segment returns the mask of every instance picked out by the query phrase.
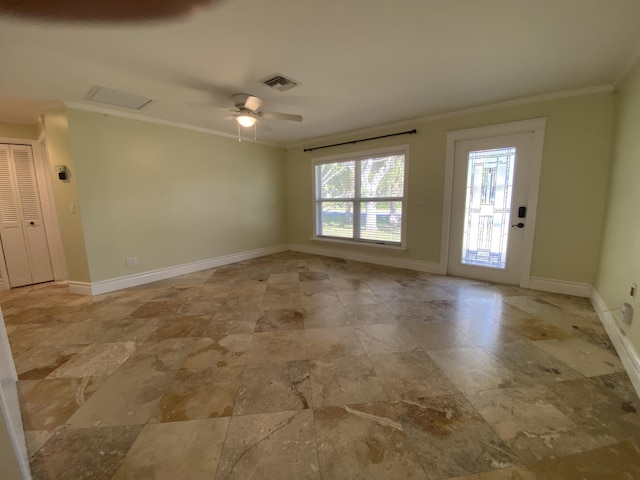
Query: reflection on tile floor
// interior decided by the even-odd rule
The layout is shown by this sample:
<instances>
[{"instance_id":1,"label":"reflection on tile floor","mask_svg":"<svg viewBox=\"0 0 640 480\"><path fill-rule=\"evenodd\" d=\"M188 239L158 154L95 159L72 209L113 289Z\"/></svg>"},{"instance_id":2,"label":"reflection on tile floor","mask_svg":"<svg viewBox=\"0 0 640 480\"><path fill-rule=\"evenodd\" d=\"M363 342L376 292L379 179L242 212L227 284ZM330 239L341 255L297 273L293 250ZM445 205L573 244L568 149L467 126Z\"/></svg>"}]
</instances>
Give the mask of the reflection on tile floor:
<instances>
[{"instance_id":1,"label":"reflection on tile floor","mask_svg":"<svg viewBox=\"0 0 640 480\"><path fill-rule=\"evenodd\" d=\"M461 480L640 479L640 402L588 300L305 254L287 252L94 297L70 296L65 285L45 284L0 293L0 298L20 380L19 389L34 479L297 479L454 479Z\"/></svg>"}]
</instances>

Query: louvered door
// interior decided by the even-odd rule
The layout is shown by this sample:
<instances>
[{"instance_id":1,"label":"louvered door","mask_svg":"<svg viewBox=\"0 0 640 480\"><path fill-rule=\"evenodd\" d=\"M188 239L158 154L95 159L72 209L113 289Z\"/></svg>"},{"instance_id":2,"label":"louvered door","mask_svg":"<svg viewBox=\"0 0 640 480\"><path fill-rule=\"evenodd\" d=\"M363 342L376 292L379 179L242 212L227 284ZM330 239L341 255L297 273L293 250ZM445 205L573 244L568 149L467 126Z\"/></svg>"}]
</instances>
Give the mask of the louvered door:
<instances>
[{"instance_id":1,"label":"louvered door","mask_svg":"<svg viewBox=\"0 0 640 480\"><path fill-rule=\"evenodd\" d=\"M31 147L22 145L0 145L0 232L5 260L8 272L10 286L14 287L54 280L46 235L44 228Z\"/></svg>"}]
</instances>

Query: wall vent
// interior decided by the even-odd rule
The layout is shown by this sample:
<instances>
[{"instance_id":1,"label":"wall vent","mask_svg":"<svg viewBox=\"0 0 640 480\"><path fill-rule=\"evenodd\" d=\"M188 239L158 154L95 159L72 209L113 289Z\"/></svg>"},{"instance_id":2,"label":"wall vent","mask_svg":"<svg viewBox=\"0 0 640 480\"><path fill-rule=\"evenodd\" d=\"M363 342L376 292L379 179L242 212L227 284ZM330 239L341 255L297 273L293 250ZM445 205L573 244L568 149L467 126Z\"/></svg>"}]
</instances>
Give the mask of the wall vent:
<instances>
[{"instance_id":1,"label":"wall vent","mask_svg":"<svg viewBox=\"0 0 640 480\"><path fill-rule=\"evenodd\" d=\"M266 79L262 83L270 87L280 91L285 91L298 86L299 83L287 78L282 75L276 74Z\"/></svg>"}]
</instances>

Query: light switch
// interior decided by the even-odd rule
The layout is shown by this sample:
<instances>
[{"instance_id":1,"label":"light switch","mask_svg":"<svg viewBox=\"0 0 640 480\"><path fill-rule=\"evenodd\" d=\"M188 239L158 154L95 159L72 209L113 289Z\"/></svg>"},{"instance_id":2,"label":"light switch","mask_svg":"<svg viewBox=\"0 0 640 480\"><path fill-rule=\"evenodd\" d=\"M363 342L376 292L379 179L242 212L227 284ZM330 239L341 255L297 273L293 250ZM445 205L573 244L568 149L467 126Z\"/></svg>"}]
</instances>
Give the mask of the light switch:
<instances>
[{"instance_id":1,"label":"light switch","mask_svg":"<svg viewBox=\"0 0 640 480\"><path fill-rule=\"evenodd\" d=\"M75 215L77 212L76 208L76 204L74 203L70 203L69 206L69 210L71 214Z\"/></svg>"}]
</instances>

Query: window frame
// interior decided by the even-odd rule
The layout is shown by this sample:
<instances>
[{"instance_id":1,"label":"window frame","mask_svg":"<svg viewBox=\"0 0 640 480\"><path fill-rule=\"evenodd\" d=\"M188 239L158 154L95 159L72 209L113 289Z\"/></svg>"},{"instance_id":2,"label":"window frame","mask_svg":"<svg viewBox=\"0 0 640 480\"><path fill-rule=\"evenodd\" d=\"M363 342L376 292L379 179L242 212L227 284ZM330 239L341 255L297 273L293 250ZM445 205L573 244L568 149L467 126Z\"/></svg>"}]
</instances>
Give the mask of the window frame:
<instances>
[{"instance_id":1,"label":"window frame","mask_svg":"<svg viewBox=\"0 0 640 480\"><path fill-rule=\"evenodd\" d=\"M313 234L311 240L393 249L406 250L407 240L408 196L408 175L410 152L409 144L403 144L390 147L312 158L311 166L312 170ZM374 158L395 155L404 155L403 197L362 197L361 187L360 168L362 161ZM399 201L402 205L401 227L400 242L355 238L356 228L356 222L360 222L361 203L367 201ZM354 173L354 197L344 198L319 198L321 192L320 179L316 174L318 165L334 163L348 162L353 161L357 164ZM339 237L324 235L320 235L322 218L319 210L323 202L352 202L353 206L354 225L351 237Z\"/></svg>"}]
</instances>

